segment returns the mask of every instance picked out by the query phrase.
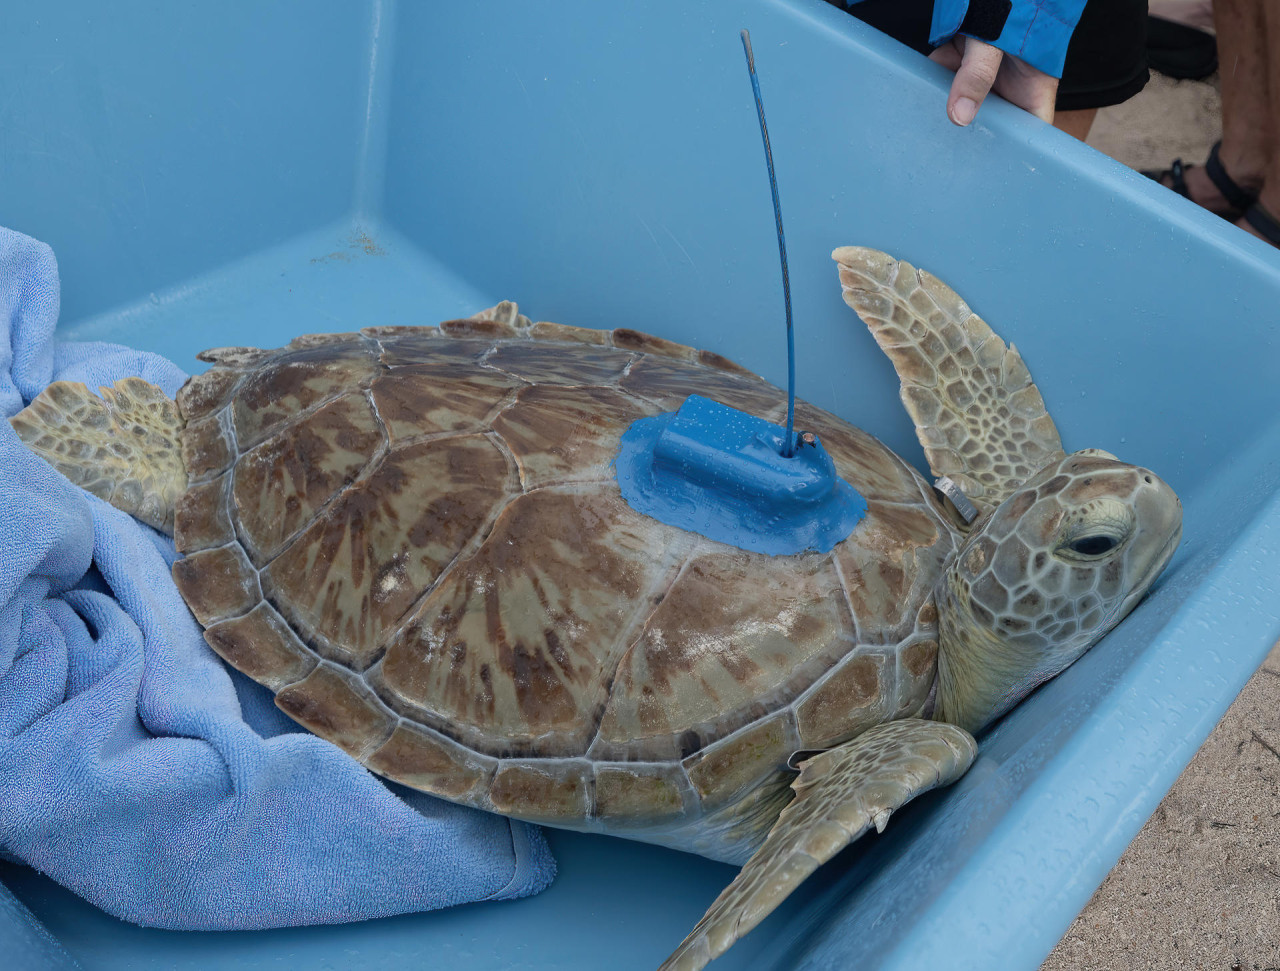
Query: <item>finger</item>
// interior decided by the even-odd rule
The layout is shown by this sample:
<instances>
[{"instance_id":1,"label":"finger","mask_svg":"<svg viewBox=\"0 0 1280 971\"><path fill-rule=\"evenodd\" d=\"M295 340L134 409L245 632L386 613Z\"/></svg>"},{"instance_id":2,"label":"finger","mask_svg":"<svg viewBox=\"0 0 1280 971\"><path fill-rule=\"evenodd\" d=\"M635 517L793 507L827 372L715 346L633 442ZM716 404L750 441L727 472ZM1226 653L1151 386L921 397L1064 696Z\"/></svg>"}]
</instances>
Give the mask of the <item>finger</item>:
<instances>
[{"instance_id":1,"label":"finger","mask_svg":"<svg viewBox=\"0 0 1280 971\"><path fill-rule=\"evenodd\" d=\"M1022 81L1014 91L1005 92L998 81L995 88L996 92L1038 118L1051 124L1054 120L1056 96L1059 83L1058 79L1036 70L1033 75Z\"/></svg>"},{"instance_id":2,"label":"finger","mask_svg":"<svg viewBox=\"0 0 1280 971\"><path fill-rule=\"evenodd\" d=\"M960 126L967 126L976 115L980 106L994 84L999 71L1003 55L1000 50L974 38L967 38L962 59L951 87L947 105L947 112L951 121Z\"/></svg>"},{"instance_id":3,"label":"finger","mask_svg":"<svg viewBox=\"0 0 1280 971\"><path fill-rule=\"evenodd\" d=\"M961 35L956 35L929 54L929 58L954 72L958 69L961 63L965 37Z\"/></svg>"}]
</instances>

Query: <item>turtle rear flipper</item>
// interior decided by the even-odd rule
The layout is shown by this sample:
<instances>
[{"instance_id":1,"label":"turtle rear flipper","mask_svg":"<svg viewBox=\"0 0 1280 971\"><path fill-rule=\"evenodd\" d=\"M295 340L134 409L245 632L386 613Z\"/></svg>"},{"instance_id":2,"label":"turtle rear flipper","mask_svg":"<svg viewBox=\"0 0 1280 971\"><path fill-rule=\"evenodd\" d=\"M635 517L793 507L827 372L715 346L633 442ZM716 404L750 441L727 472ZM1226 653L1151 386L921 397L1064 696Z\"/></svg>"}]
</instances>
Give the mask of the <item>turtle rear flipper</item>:
<instances>
[{"instance_id":1,"label":"turtle rear flipper","mask_svg":"<svg viewBox=\"0 0 1280 971\"><path fill-rule=\"evenodd\" d=\"M930 274L878 251L859 247L844 247L834 250L846 303L856 310L894 366L901 380L901 395L934 475L951 479L982 513L995 507L1038 470L1065 455L1056 427L1016 347L1004 343L952 289Z\"/></svg>"},{"instance_id":2,"label":"turtle rear flipper","mask_svg":"<svg viewBox=\"0 0 1280 971\"><path fill-rule=\"evenodd\" d=\"M882 831L891 813L921 793L961 777L976 756L976 743L967 731L942 722L908 719L882 724L837 747L813 756L800 764L800 776L791 784L797 795L777 819L766 840L659 971L697 971L724 952L776 908L808 875L873 826Z\"/></svg>"},{"instance_id":3,"label":"turtle rear flipper","mask_svg":"<svg viewBox=\"0 0 1280 971\"><path fill-rule=\"evenodd\" d=\"M178 437L183 424L175 404L161 389L138 378L127 378L100 389L102 397L95 396L83 383L56 382L48 386L29 406L9 420L23 442L74 483L151 526L173 534L175 501L186 490L187 480Z\"/></svg>"}]
</instances>

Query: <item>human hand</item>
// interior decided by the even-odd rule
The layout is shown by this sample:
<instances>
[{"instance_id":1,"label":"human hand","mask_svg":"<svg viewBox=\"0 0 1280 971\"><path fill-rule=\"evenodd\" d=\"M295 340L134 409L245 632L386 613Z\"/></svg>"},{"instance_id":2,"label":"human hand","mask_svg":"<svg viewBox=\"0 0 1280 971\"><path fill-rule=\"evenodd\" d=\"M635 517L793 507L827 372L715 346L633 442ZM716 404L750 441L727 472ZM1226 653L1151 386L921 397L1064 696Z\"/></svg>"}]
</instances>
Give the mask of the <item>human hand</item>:
<instances>
[{"instance_id":1,"label":"human hand","mask_svg":"<svg viewBox=\"0 0 1280 971\"><path fill-rule=\"evenodd\" d=\"M993 90L1007 100L1046 122L1052 123L1058 79L980 40L957 34L931 54L930 58L956 72L947 101L947 115L954 124L965 127L972 121L988 92Z\"/></svg>"}]
</instances>

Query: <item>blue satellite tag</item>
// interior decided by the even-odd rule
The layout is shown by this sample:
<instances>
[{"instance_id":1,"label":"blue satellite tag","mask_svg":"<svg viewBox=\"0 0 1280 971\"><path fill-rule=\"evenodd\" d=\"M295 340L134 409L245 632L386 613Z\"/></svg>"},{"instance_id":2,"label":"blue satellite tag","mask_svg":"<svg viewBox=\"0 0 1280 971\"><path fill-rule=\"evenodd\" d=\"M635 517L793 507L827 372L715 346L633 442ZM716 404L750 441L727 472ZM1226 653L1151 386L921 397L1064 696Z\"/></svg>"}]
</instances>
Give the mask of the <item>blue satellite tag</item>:
<instances>
[{"instance_id":1,"label":"blue satellite tag","mask_svg":"<svg viewBox=\"0 0 1280 971\"><path fill-rule=\"evenodd\" d=\"M626 501L636 510L663 522L748 551L781 556L809 551L827 552L847 536L866 513L866 501L851 485L838 477L832 460L815 435L801 436L791 457L781 455L786 430L763 419L697 395L690 395L678 411L638 420L624 433L615 464L618 484Z\"/></svg>"}]
</instances>

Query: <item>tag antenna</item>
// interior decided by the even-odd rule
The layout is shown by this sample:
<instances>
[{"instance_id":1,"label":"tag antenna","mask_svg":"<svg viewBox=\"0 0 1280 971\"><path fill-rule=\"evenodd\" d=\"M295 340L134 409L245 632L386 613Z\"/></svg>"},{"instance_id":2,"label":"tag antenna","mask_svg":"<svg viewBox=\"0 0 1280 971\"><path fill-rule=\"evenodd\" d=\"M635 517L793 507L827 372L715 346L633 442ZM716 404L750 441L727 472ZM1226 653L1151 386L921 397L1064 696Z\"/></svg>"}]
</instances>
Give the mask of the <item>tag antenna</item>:
<instances>
[{"instance_id":1,"label":"tag antenna","mask_svg":"<svg viewBox=\"0 0 1280 971\"><path fill-rule=\"evenodd\" d=\"M779 195L762 99L748 30L743 29L740 34L744 48L755 100L766 159L773 202L782 275L785 308L788 361L788 402L786 426L781 452L783 458L791 458L795 451L794 416L795 388L795 357L793 323L786 249Z\"/></svg>"}]
</instances>

